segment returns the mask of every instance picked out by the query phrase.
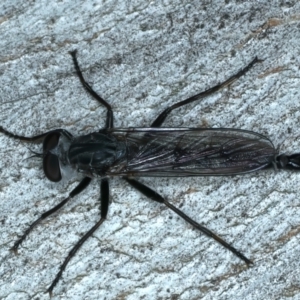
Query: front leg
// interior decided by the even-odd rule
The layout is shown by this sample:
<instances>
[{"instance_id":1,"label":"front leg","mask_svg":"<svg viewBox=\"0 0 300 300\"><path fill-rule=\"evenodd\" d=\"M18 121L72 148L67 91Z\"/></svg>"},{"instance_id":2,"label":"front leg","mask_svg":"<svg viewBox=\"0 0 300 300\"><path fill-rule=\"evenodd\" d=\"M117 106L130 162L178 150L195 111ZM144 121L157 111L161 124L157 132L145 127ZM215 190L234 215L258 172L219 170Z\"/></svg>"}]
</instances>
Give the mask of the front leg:
<instances>
[{"instance_id":1,"label":"front leg","mask_svg":"<svg viewBox=\"0 0 300 300\"><path fill-rule=\"evenodd\" d=\"M32 223L29 227L24 233L15 243L11 250L17 253L18 248L28 235L34 228L37 225L43 220L54 213L62 207L70 200L76 195L80 193L87 188L91 181L91 178L85 177L70 193L68 197L51 209L42 214L36 221Z\"/></svg>"}]
</instances>

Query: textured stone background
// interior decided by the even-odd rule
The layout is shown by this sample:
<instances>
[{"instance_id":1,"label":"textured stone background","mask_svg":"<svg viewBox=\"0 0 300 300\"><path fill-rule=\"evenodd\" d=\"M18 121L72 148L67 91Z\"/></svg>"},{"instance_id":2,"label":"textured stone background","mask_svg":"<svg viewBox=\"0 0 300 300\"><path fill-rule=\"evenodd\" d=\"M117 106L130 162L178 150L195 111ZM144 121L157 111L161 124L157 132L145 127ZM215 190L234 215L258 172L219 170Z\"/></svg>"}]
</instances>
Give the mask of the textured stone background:
<instances>
[{"instance_id":1,"label":"textured stone background","mask_svg":"<svg viewBox=\"0 0 300 300\"><path fill-rule=\"evenodd\" d=\"M78 48L78 57L87 81L114 107L116 127L148 126L163 108L224 80L244 66L256 56L264 60L239 81L216 95L177 110L167 120L164 126L217 127L232 127L256 131L270 137L281 152L299 152L300 140L299 124L300 116L300 5L295 1L176 1L120 1L116 0L96 1L22 1L2 0L0 6L0 124L15 133L32 135L55 128L64 128L75 134L82 134L97 130L104 125L105 110L84 91L77 78L68 51ZM262 171L244 176L173 179L142 179L193 218L217 233L254 261L255 265L248 269L243 262L215 242L199 233L167 209L146 199L119 179L111 180L111 205L107 221L85 244L71 261L54 291L52 299L298 299L300 290L299 261L300 201L300 174L284 172ZM86 192L76 198L57 214L36 228L23 244L17 257L8 250L26 228L43 212L61 201L76 184L76 178L55 185L44 179L39 160L26 160L31 154L28 148L40 152L40 146L22 143L0 136L0 299L49 299L48 294L43 294L59 270L59 266L76 241L99 219L98 184L96 179Z\"/></svg>"}]
</instances>

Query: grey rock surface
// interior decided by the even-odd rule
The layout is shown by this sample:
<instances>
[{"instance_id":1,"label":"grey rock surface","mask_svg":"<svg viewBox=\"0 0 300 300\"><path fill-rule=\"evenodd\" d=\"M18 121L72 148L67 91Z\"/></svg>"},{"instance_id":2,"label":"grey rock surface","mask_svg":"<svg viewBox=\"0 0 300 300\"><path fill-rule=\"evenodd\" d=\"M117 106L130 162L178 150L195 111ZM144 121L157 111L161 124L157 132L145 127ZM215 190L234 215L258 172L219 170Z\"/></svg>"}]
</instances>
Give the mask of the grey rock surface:
<instances>
[{"instance_id":1,"label":"grey rock surface","mask_svg":"<svg viewBox=\"0 0 300 300\"><path fill-rule=\"evenodd\" d=\"M84 91L76 75L68 51L77 49L79 62L87 80L99 94L111 104L114 110L116 127L147 127L165 107L223 81L246 65L256 56L265 61L256 65L242 78L217 94L174 111L164 125L170 127L229 127L253 130L269 137L280 152L299 152L300 140L299 122L300 118L300 6L298 1L129 1L12 1L2 0L0 7L0 125L15 133L29 136L56 128L65 128L76 136L98 130L104 126L105 110ZM69 264L53 293L54 299L299 299L300 287L299 265L300 197L300 174L270 170L234 177L164 178L141 179L194 219L214 231L254 261L254 266L249 268L231 253L187 224L164 207L147 199L117 178L111 179L111 204L107 221L83 246ZM8 250L28 226L44 212L57 204L77 185L78 177L55 184L47 181L42 172L39 159L27 159L32 153L28 150L40 151L40 145L32 145L12 140L0 134L0 299L48 299L49 295L44 293L54 278L62 262L74 244L99 218L99 180L94 180L91 186L58 213L44 221L25 240L16 256Z\"/></svg>"}]
</instances>

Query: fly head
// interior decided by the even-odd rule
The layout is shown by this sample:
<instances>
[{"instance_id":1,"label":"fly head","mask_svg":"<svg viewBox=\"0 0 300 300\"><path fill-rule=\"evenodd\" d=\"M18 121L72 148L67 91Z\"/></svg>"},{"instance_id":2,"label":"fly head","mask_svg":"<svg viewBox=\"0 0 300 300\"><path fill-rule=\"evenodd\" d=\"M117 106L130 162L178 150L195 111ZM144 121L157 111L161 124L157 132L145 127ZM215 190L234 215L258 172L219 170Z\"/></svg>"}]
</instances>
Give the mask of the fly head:
<instances>
[{"instance_id":1,"label":"fly head","mask_svg":"<svg viewBox=\"0 0 300 300\"><path fill-rule=\"evenodd\" d=\"M62 179L59 160L58 153L57 151L61 134L58 132L53 132L48 134L45 138L43 142L43 168L45 176L51 181L53 182L57 182L61 180Z\"/></svg>"}]
</instances>

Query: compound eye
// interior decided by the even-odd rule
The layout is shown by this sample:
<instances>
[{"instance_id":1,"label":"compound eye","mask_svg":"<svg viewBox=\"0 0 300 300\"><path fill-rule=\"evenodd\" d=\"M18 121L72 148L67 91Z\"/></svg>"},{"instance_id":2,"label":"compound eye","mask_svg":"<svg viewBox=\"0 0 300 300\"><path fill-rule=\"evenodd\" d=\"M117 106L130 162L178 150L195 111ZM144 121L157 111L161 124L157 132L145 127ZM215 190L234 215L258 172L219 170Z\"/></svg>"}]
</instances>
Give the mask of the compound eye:
<instances>
[{"instance_id":1,"label":"compound eye","mask_svg":"<svg viewBox=\"0 0 300 300\"><path fill-rule=\"evenodd\" d=\"M53 182L57 182L61 180L62 176L61 175L60 169L58 156L55 154L50 153L52 152L48 152L45 156L43 160L43 167L44 173L49 180Z\"/></svg>"},{"instance_id":2,"label":"compound eye","mask_svg":"<svg viewBox=\"0 0 300 300\"><path fill-rule=\"evenodd\" d=\"M60 135L60 133L56 132L52 133L51 133L46 136L43 142L43 152L46 153L51 150L58 146Z\"/></svg>"},{"instance_id":3,"label":"compound eye","mask_svg":"<svg viewBox=\"0 0 300 300\"><path fill-rule=\"evenodd\" d=\"M61 180L61 175L58 156L50 151L53 150L57 147L59 142L60 134L59 132L54 132L49 134L45 137L45 138L43 142L43 152L44 156L43 161L43 167L44 173L49 180L53 182L57 182Z\"/></svg>"}]
</instances>

